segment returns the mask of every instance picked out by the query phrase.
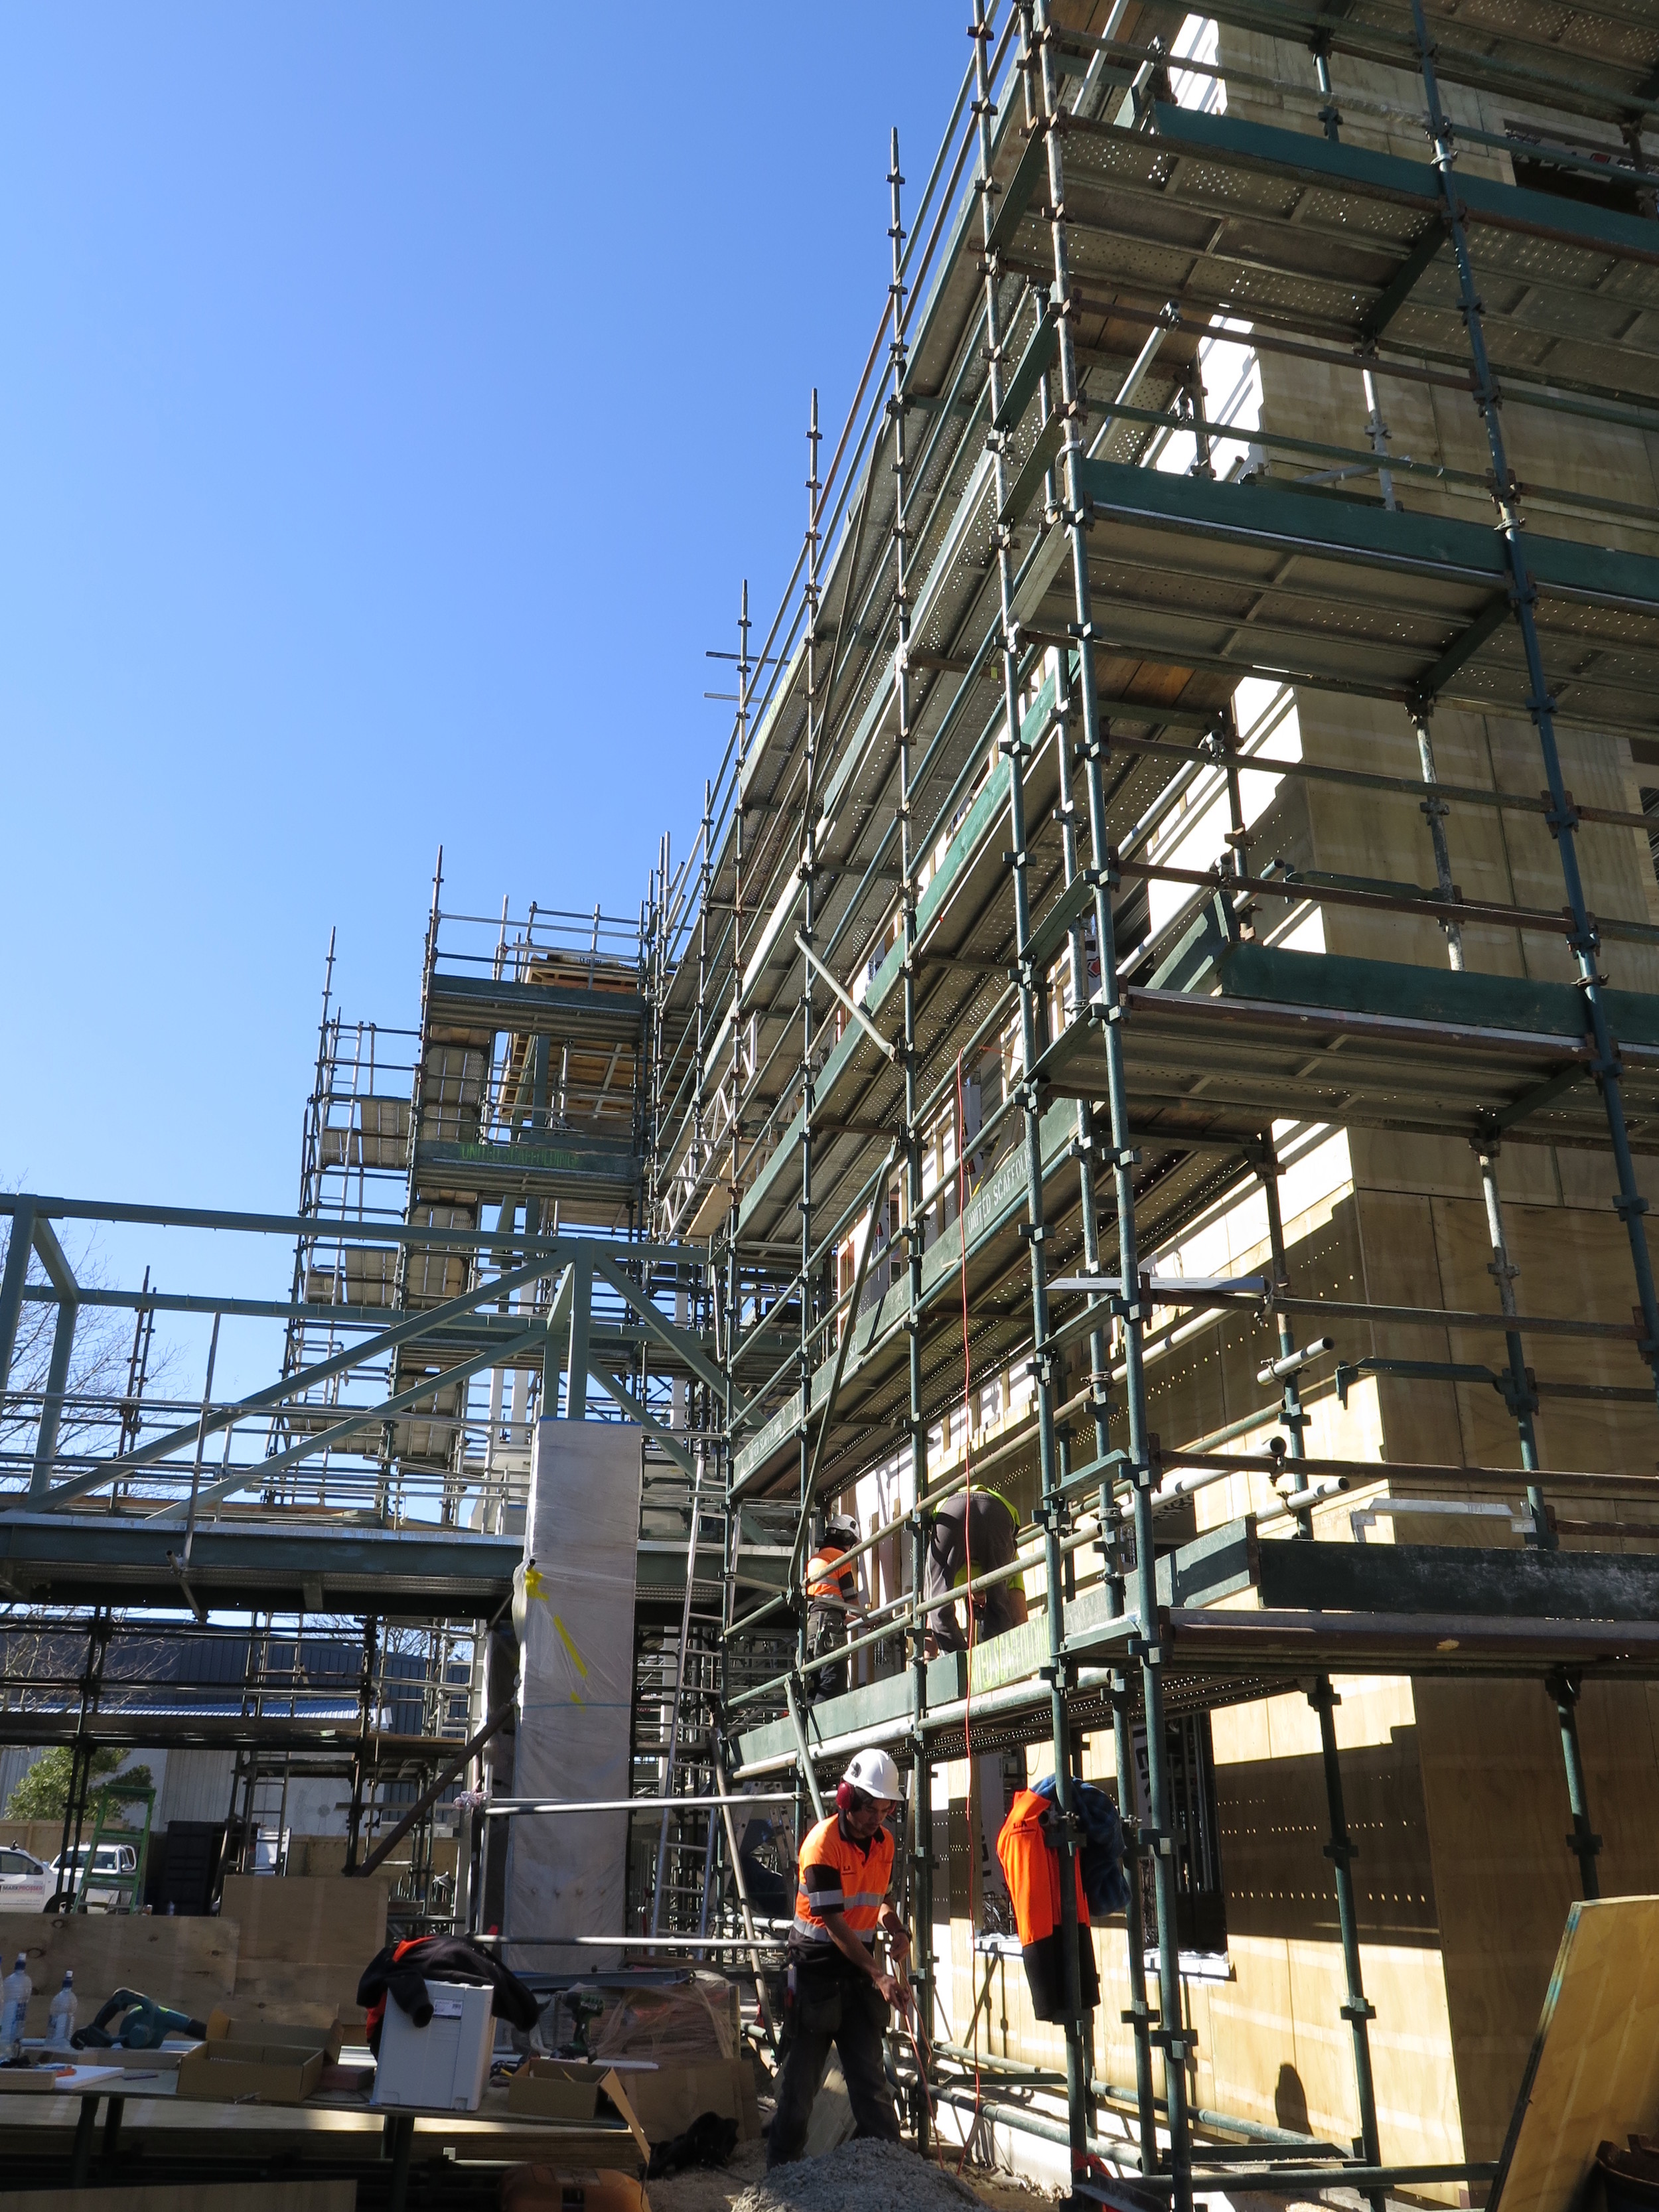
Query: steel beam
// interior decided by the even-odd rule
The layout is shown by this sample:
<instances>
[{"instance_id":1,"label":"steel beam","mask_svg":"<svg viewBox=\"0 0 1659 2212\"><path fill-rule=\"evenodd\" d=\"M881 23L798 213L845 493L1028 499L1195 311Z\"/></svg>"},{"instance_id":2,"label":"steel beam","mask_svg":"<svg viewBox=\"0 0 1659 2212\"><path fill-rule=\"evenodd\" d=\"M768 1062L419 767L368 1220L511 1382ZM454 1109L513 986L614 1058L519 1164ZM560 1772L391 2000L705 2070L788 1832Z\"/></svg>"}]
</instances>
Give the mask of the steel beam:
<instances>
[{"instance_id":1,"label":"steel beam","mask_svg":"<svg viewBox=\"0 0 1659 2212\"><path fill-rule=\"evenodd\" d=\"M66 1296L59 1304L54 1329L45 1395L40 1413L29 1494L31 1507L40 1507L48 1497L69 1373L78 1310L77 1303Z\"/></svg>"},{"instance_id":2,"label":"steel beam","mask_svg":"<svg viewBox=\"0 0 1659 2212\"><path fill-rule=\"evenodd\" d=\"M599 1365L589 1365L588 1377L609 1395L629 1419L656 1441L689 1478L696 1479L695 1462L678 1436L673 1431L655 1419L618 1379Z\"/></svg>"},{"instance_id":3,"label":"steel beam","mask_svg":"<svg viewBox=\"0 0 1659 2212\"><path fill-rule=\"evenodd\" d=\"M486 1617L511 1595L513 1570L522 1561L523 1539L412 1524L396 1529L343 1528L278 1515L267 1521L209 1523L196 1529L191 1568L191 1583L216 1607L314 1610L319 1589L328 1608L396 1613ZM179 1583L166 1555L177 1531L125 1513L83 1514L19 1514L0 1520L0 1583L18 1596L53 1602L109 1601L179 1609Z\"/></svg>"},{"instance_id":4,"label":"steel beam","mask_svg":"<svg viewBox=\"0 0 1659 2212\"><path fill-rule=\"evenodd\" d=\"M727 1380L716 1363L707 1355L699 1339L665 1319L646 1292L630 1281L599 1246L588 1247L593 1273L603 1279L635 1312L647 1332L684 1358L690 1370L718 1396L723 1396ZM695 1264L702 1265L705 1255L695 1254Z\"/></svg>"}]
</instances>

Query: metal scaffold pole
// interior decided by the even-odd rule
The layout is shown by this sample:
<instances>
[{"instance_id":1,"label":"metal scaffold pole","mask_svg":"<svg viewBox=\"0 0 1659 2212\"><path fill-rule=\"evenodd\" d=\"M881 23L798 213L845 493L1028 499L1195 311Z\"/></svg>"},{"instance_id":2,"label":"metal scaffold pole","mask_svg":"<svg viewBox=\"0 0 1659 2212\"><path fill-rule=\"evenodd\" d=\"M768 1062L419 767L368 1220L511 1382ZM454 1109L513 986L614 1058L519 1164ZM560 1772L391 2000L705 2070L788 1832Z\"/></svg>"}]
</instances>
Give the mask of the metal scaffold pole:
<instances>
[{"instance_id":1,"label":"metal scaffold pole","mask_svg":"<svg viewBox=\"0 0 1659 2212\"><path fill-rule=\"evenodd\" d=\"M1319 1719L1330 1832L1324 1853L1333 1863L1346 1991L1340 2014L1351 2027L1357 2103L1364 2159L1368 2166L1380 2165L1380 2146L1369 2027L1376 2009L1365 1997L1352 1868L1357 1851L1347 1826L1334 1716L1338 1699L1328 1676L1320 1675L1308 1694ZM1289 1437L1289 1459L1294 1463L1306 1459L1306 1416L1302 1403L1299 1375L1307 1353L1297 1348L1287 1310L1275 1304L1279 1358L1268 1370L1282 1382L1280 1421ZM1279 1190L1280 1169L1271 1127L1263 1131L1256 1162L1266 1204L1274 1294L1288 1295L1290 1278ZM1297 1511L1297 1540L1313 1540L1312 1504L1303 1504ZM1286 1471L1291 1502L1310 1497L1306 1478ZM1380 2191L1370 2194L1371 2212L1384 2212L1384 2196Z\"/></svg>"},{"instance_id":2,"label":"metal scaffold pole","mask_svg":"<svg viewBox=\"0 0 1659 2212\"><path fill-rule=\"evenodd\" d=\"M1574 1827L1566 1838L1568 1848L1578 1858L1583 1893L1586 1899L1596 1899L1601 1894L1597 1860L1603 1839L1593 1831L1589 1816L1582 1753L1576 1719L1581 1686L1578 1679L1565 1668L1557 1668L1546 1678L1546 1687L1556 1707L1568 1784L1570 1808Z\"/></svg>"},{"instance_id":3,"label":"metal scaffold pole","mask_svg":"<svg viewBox=\"0 0 1659 2212\"><path fill-rule=\"evenodd\" d=\"M1088 2070L1085 2057L1076 1880L1078 1839L1066 1699L1070 1669L1064 1651L1063 1536L1067 1524L1055 1440L1054 1356L1049 1348L1041 1103L1034 1072L1040 1054L1044 978L1031 957L1031 902L1024 797L1024 769L1030 750L1022 729L1020 625L1015 609L1014 533L1005 519L1009 500L1008 441L998 426L1004 395L1002 280L994 234L990 88L986 52L988 31L981 0L975 0L981 214L985 256L986 328L994 495L999 518L994 540L997 553L1005 731L999 747L1009 764L1008 801L1021 1054L1020 1092L1026 1165L1026 1208L1044 1547L1051 1729L1054 1761L1062 1940L1066 1976L1064 2024L1069 2138L1073 2175L1086 2170L1088 2156ZM1031 18L1022 21L1021 58L1028 125L1035 121L1031 93Z\"/></svg>"},{"instance_id":4,"label":"metal scaffold pole","mask_svg":"<svg viewBox=\"0 0 1659 2212\"><path fill-rule=\"evenodd\" d=\"M904 386L907 351L904 334L903 232L897 130L891 136L890 172L891 275L890 280L891 394L888 403L894 441L894 516L892 536L896 630L894 666L898 723L898 814L902 941L902 1052L908 1304L908 1422L912 1488L911 1519L913 1771L911 1820L912 1974L924 2049L934 2033L936 1965L933 1953L933 1765L925 1737L927 1686L923 1597L927 1547L925 1510L927 1476L921 1340L922 1244L922 1187L916 1031L916 860L911 799L913 703L909 665L909 598L907 551L907 433ZM925 2084L914 2112L919 2148L926 2151L930 2128ZM866 1244L873 1240L884 1191L878 1187ZM843 1325L850 1336L858 1316L850 1311Z\"/></svg>"},{"instance_id":5,"label":"metal scaffold pole","mask_svg":"<svg viewBox=\"0 0 1659 2212\"><path fill-rule=\"evenodd\" d=\"M1355 1851L1347 1826L1334 1714L1339 1702L1328 1676L1321 1676L1309 1696L1318 1717L1331 1835L1324 1853L1332 1862L1347 1993L1340 2013L1351 2026L1361 2144L1366 2166L1381 2166L1380 2142L1368 2023L1376 2014L1364 1995L1352 1865ZM1369 2192L1372 2212L1385 2212L1386 2195L1381 2189Z\"/></svg>"},{"instance_id":6,"label":"metal scaffold pole","mask_svg":"<svg viewBox=\"0 0 1659 2212\"><path fill-rule=\"evenodd\" d=\"M802 807L801 1038L800 1236L798 1456L800 1528L805 1530L813 1504L811 1496L813 1315L812 1309L813 972L816 853L816 767L819 728L817 629L819 606L818 452L820 441L817 389L812 388L808 436L809 464L805 592L806 702L804 789ZM793 1674L788 1686L789 1706L801 1747L802 1777L811 1794L816 1816L823 1818L823 1808L807 1747L799 1696L808 1656L808 1608L798 1603Z\"/></svg>"},{"instance_id":7,"label":"metal scaffold pole","mask_svg":"<svg viewBox=\"0 0 1659 2212\"><path fill-rule=\"evenodd\" d=\"M1054 738L1056 746L1063 883L1068 890L1078 880L1079 866L1073 786L1072 656L1068 647L1054 655ZM1150 2057L1141 2036L1147 2025L1143 1957L1139 1953L1139 1893L1131 1898L1131 2008L1136 2035L1137 2098L1142 2127L1143 2171L1156 2150ZM1073 1150L1078 1165L1085 1277L1102 1274L1094 1161L1095 1140L1092 1109L1085 1099L1076 1102ZM1108 1310L1103 1299L1091 1303L1100 1320L1090 1333L1091 1395L1096 1462L1105 1463L1109 1449L1109 1370L1105 1323ZM1086 1006L1090 994L1089 960L1085 922L1080 912L1069 928L1066 1004L1073 1012ZM1115 1553L1111 1480L1109 1473L1103 1474L1097 1498L1103 1566ZM1096 2117L1093 2100L1094 2045L1091 2020L1084 2026L1086 2122L1092 2132ZM1059 520L1060 502L1057 475L1051 465L1044 479L1044 513L1050 527ZM1038 383L1039 418L1045 430L1052 417L1051 377L1046 369ZM1046 316L1048 304L1046 290L1035 294L1040 317ZM1130 1770L1122 1763L1115 1768L1121 1778ZM1062 1456L1060 1476L1070 1473ZM1121 1607L1121 1577L1115 1583Z\"/></svg>"},{"instance_id":8,"label":"metal scaffold pole","mask_svg":"<svg viewBox=\"0 0 1659 2212\"><path fill-rule=\"evenodd\" d=\"M735 1400L732 1370L741 1312L738 1243L743 1123L742 1000L745 823L743 789L747 756L750 680L748 580L742 582L738 624L738 688L733 798L731 966L732 974L729 1153L725 1388L725 1425L729 1438ZM735 1532L735 1515L728 1516Z\"/></svg>"},{"instance_id":9,"label":"metal scaffold pole","mask_svg":"<svg viewBox=\"0 0 1659 2212\"><path fill-rule=\"evenodd\" d=\"M1451 148L1419 0L1413 0L1413 13L1448 229L1456 247L1459 282L1475 374L1477 403L1484 417L1493 461L1493 481L1513 581L1511 596L1523 641L1532 693L1528 704L1543 751L1552 810L1547 819L1557 842L1576 933L1573 943L1598 1059L1598 1072L1620 1182L1619 1209L1629 1235L1646 1342L1639 1346L1652 1364L1659 1355L1659 1322L1639 1195L1624 1127L1622 1102L1601 1000L1595 928L1584 903L1577 866L1576 817L1563 788L1526 568L1516 487L1508 472L1497 404L1451 169ZM1585 1897L1600 1895L1596 1858L1601 1842L1591 1828L1577 1720L1578 1686L1559 1669L1545 1683L1557 1712L1573 1829L1565 1840L1577 1859ZM1475 1147L1492 1259L1489 1265L1506 1321L1517 1317L1517 1267L1511 1260L1497 1182L1498 1128ZM1518 1328L1507 1330L1505 1401L1516 1423L1522 1468L1531 1476L1541 1470L1535 1424L1538 1398L1526 1365L1522 1336ZM1427 701L1418 701L1413 714L1424 781L1432 788L1423 807L1429 825L1441 898L1455 898L1444 823L1448 806L1438 793ZM1533 1480L1525 1492L1532 1526L1525 1540L1532 1549L1559 1548L1541 1485ZM1462 928L1455 921L1446 926L1449 964L1456 972L1466 969Z\"/></svg>"},{"instance_id":10,"label":"metal scaffold pole","mask_svg":"<svg viewBox=\"0 0 1659 2212\"><path fill-rule=\"evenodd\" d=\"M1526 547L1518 483L1510 468L1499 417L1500 397L1485 344L1483 306L1476 283L1454 165L1453 131L1443 108L1434 54L1420 0L1411 3L1446 234L1453 247L1460 302L1471 357L1474 395L1482 418L1492 461L1492 489L1510 580L1509 595L1522 639L1529 690L1525 702L1537 733L1551 805L1546 820L1558 848L1571 926L1570 939L1595 1056L1593 1070L1601 1094L1619 1186L1613 1205L1626 1230L1642 1318L1641 1351L1653 1371L1656 1393L1659 1393L1659 1302L1644 1221L1648 1206L1637 1181L1623 1098L1622 1065L1612 1036L1598 961L1601 937L1586 902L1575 842L1580 817L1565 785L1554 725L1555 701L1547 685L1535 615L1536 594Z\"/></svg>"},{"instance_id":11,"label":"metal scaffold pole","mask_svg":"<svg viewBox=\"0 0 1659 2212\"><path fill-rule=\"evenodd\" d=\"M1045 0L1037 0L1030 15L1042 98L1037 122L1046 134L1054 268L1051 310L1055 319L1064 424L1064 517L1072 553L1076 643L1089 805L1096 927L1101 971L1099 995L1093 1002L1104 1046L1118 1234L1122 1364L1128 1435L1126 1473L1133 1487L1135 1570L1150 1821L1145 1838L1153 1853L1159 1961L1160 2023L1147 2037L1163 2050L1174 2212L1190 2212L1192 2197L1190 2128L1186 2069L1188 2039L1182 2029L1174 1848L1164 1710L1152 1500L1158 1480L1146 1426L1143 1310L1136 1289L1139 1276L1128 1094L1121 1025L1124 1013L1109 896L1115 877L1108 839L1103 769L1108 740L1098 707L1088 562L1088 510L1081 481L1086 419L1079 382L1073 299L1066 245L1064 179L1056 71ZM988 174L988 117L981 115L981 141ZM1082 2107L1073 2111L1074 2155Z\"/></svg>"},{"instance_id":12,"label":"metal scaffold pole","mask_svg":"<svg viewBox=\"0 0 1659 2212\"><path fill-rule=\"evenodd\" d=\"M1502 1312L1511 1320L1519 1312L1514 1285L1520 1271L1510 1261L1496 1177L1499 1133L1495 1126L1492 1134L1474 1145L1492 1257L1489 1270L1497 1283ZM1431 789L1421 806L1429 827L1439 896L1443 902L1456 903L1459 895L1452 877L1449 848L1444 824L1449 808L1435 787L1438 781L1431 729L1429 702L1414 702L1413 717L1423 780ZM1504 1334L1509 1371L1504 1396L1517 1427L1522 1468L1534 1474L1541 1468L1535 1427L1537 1398L1527 1370L1523 1342L1517 1328ZM1556 1548L1541 1487L1531 1482L1526 1492L1534 1526L1526 1540L1531 1547ZM1455 973L1467 972L1462 924L1454 920L1443 923L1449 965Z\"/></svg>"}]
</instances>

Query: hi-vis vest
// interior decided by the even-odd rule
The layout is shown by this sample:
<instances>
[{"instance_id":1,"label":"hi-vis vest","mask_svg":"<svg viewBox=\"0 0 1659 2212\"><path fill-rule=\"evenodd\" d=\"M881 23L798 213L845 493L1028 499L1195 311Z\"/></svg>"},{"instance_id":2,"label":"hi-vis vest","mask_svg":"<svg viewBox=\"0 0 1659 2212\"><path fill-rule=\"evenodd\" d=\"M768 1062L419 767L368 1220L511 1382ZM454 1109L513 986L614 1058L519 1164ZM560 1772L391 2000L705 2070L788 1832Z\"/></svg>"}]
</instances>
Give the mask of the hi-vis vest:
<instances>
[{"instance_id":1,"label":"hi-vis vest","mask_svg":"<svg viewBox=\"0 0 1659 2212\"><path fill-rule=\"evenodd\" d=\"M837 1599L848 1605L854 1600L857 1584L853 1568L836 1565L845 1555L840 1548L826 1540L814 1552L805 1569L805 1589L810 1600Z\"/></svg>"},{"instance_id":2,"label":"hi-vis vest","mask_svg":"<svg viewBox=\"0 0 1659 2212\"><path fill-rule=\"evenodd\" d=\"M867 1947L872 1947L890 1880L895 1854L894 1838L886 1828L879 1829L866 1850L842 1837L838 1816L833 1814L811 1830L799 1851L800 1878L792 1933L802 1942L833 1952L835 1946L822 1912L840 1911L848 1929ZM805 1878L808 1868L827 1871L829 1881L809 1891Z\"/></svg>"}]
</instances>

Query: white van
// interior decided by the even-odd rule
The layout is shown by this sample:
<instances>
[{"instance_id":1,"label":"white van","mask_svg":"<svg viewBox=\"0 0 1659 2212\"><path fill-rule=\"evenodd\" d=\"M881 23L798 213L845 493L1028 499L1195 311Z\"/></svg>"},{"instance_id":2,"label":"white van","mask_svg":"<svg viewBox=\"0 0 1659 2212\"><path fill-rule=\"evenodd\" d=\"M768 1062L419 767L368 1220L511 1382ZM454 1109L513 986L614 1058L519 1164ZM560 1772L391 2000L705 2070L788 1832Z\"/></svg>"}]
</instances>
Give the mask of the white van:
<instances>
[{"instance_id":1,"label":"white van","mask_svg":"<svg viewBox=\"0 0 1659 2212\"><path fill-rule=\"evenodd\" d=\"M0 1845L0 1911L43 1911L56 1889L56 1873L21 1847Z\"/></svg>"}]
</instances>

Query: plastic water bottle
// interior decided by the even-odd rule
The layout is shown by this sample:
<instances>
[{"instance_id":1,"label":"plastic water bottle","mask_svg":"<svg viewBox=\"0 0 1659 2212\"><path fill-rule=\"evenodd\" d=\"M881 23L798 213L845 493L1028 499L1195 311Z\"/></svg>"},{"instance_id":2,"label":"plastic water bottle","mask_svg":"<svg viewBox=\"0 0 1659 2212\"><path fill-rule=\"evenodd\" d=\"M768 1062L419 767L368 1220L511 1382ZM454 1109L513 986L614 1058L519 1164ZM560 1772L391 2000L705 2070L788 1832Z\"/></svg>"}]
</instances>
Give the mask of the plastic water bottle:
<instances>
[{"instance_id":1,"label":"plastic water bottle","mask_svg":"<svg viewBox=\"0 0 1659 2212\"><path fill-rule=\"evenodd\" d=\"M66 2049L70 2047L77 2014L77 2002L73 1986L72 1970L66 1970L62 1985L52 2000L48 2025L48 2044L55 2049Z\"/></svg>"},{"instance_id":2,"label":"plastic water bottle","mask_svg":"<svg viewBox=\"0 0 1659 2212\"><path fill-rule=\"evenodd\" d=\"M18 1954L14 1970L0 1986L0 2063L9 2062L21 2056L27 2009L33 1993L33 1984L27 1973L26 1954Z\"/></svg>"}]
</instances>

